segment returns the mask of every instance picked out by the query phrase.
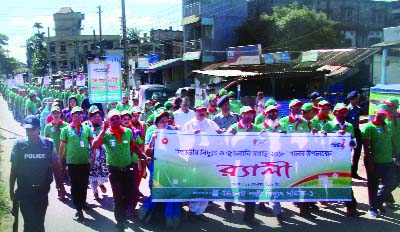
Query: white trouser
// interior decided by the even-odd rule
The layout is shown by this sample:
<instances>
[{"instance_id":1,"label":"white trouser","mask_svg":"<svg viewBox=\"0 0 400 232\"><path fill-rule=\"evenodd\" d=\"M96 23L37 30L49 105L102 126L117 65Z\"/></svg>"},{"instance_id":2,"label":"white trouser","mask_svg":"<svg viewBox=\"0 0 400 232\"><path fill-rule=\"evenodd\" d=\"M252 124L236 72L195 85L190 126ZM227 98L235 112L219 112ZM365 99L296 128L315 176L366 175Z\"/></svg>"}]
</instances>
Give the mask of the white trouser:
<instances>
[{"instance_id":1,"label":"white trouser","mask_svg":"<svg viewBox=\"0 0 400 232\"><path fill-rule=\"evenodd\" d=\"M205 211L207 207L209 202L207 201L196 201L194 202L189 202L189 210L197 215L202 215Z\"/></svg>"}]
</instances>

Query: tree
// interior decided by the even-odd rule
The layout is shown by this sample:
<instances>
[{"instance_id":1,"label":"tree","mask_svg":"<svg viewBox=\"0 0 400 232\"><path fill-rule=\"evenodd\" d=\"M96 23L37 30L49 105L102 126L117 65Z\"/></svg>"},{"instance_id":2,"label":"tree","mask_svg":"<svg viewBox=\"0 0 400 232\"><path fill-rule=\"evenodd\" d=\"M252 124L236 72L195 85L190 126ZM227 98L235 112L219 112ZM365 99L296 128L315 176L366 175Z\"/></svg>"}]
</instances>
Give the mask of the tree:
<instances>
[{"instance_id":1,"label":"tree","mask_svg":"<svg viewBox=\"0 0 400 232\"><path fill-rule=\"evenodd\" d=\"M343 43L340 38L340 32L338 23L328 19L325 13L311 10L306 7L300 7L296 2L285 7L274 7L272 15L263 14L257 18L249 20L237 29L240 45L260 43L262 47L271 50L293 50L297 51L323 48L335 48L341 46Z\"/></svg>"},{"instance_id":2,"label":"tree","mask_svg":"<svg viewBox=\"0 0 400 232\"><path fill-rule=\"evenodd\" d=\"M6 53L8 51L3 47L8 44L8 38L5 34L0 34L0 73L5 75L9 77L16 73L20 72L20 73L25 71L22 63L12 57L10 59Z\"/></svg>"},{"instance_id":3,"label":"tree","mask_svg":"<svg viewBox=\"0 0 400 232\"><path fill-rule=\"evenodd\" d=\"M136 28L128 28L127 31L127 36L128 46L130 47L129 51L130 55L136 54L132 49L142 42L141 41L140 34L142 31L140 29ZM132 45L136 45L136 46L132 46Z\"/></svg>"},{"instance_id":4,"label":"tree","mask_svg":"<svg viewBox=\"0 0 400 232\"><path fill-rule=\"evenodd\" d=\"M35 22L33 26L33 28L37 28L38 32L37 30L38 35L40 33L40 29L42 29L43 28L42 23L36 22Z\"/></svg>"},{"instance_id":5,"label":"tree","mask_svg":"<svg viewBox=\"0 0 400 232\"><path fill-rule=\"evenodd\" d=\"M42 33L38 32L28 39L26 45L27 53L27 66L32 70L32 74L35 76L43 76L47 74L48 72L48 56L46 44L44 41L44 33Z\"/></svg>"}]
</instances>

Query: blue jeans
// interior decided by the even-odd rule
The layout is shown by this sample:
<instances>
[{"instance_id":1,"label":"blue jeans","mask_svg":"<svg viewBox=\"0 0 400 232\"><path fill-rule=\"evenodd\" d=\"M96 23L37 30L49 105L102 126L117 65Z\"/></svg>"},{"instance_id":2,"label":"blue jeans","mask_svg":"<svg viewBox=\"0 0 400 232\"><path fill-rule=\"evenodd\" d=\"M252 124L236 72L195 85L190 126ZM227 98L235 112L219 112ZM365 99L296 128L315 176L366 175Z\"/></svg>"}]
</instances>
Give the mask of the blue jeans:
<instances>
[{"instance_id":1,"label":"blue jeans","mask_svg":"<svg viewBox=\"0 0 400 232\"><path fill-rule=\"evenodd\" d=\"M392 163L383 163L385 164L374 163L376 169L372 171L367 171L368 184L369 202L371 208L376 209L380 208L385 201L391 197L391 192L397 187L396 180L396 176L395 165ZM383 186L379 189L379 183Z\"/></svg>"}]
</instances>

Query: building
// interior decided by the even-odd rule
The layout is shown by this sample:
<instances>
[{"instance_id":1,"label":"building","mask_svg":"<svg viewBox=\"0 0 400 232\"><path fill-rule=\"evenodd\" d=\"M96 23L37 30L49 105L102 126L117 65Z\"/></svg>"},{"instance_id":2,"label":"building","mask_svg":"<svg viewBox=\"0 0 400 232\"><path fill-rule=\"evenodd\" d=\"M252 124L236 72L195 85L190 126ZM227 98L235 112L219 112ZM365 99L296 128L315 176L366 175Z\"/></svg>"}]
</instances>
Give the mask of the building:
<instances>
[{"instance_id":1,"label":"building","mask_svg":"<svg viewBox=\"0 0 400 232\"><path fill-rule=\"evenodd\" d=\"M173 28L171 26L168 30L164 30L160 29L154 30L152 29L150 32L150 40L154 45L155 46L161 46L162 50L160 56L161 54L162 59L170 59L175 58L182 57L183 51L183 32L178 30L176 31L171 29Z\"/></svg>"},{"instance_id":2,"label":"building","mask_svg":"<svg viewBox=\"0 0 400 232\"><path fill-rule=\"evenodd\" d=\"M50 38L46 38L46 42L49 48L50 56L50 66L53 73L61 71L63 72L68 71L78 71L85 72L87 67L86 63L88 57L92 57L100 55L99 42L99 36L96 37L95 33L92 35L82 35L81 32L82 21L84 20L84 15L80 12L75 12L69 7L64 7L59 9L59 11L53 14L53 18L55 26L55 36L51 36ZM120 43L121 37L118 35L102 35L102 49L112 49L120 47Z\"/></svg>"},{"instance_id":3,"label":"building","mask_svg":"<svg viewBox=\"0 0 400 232\"><path fill-rule=\"evenodd\" d=\"M400 68L400 27L383 28L384 42L373 45L372 47L377 47L382 48L382 52L378 54L375 54L373 62L373 84L400 84L400 80L399 76Z\"/></svg>"},{"instance_id":4,"label":"building","mask_svg":"<svg viewBox=\"0 0 400 232\"><path fill-rule=\"evenodd\" d=\"M383 39L382 28L399 25L400 19L400 2L388 0L327 0L296 0L299 4L318 11L321 11L327 14L328 18L341 23L343 30L343 38L346 42L346 47L368 47L373 44L380 43ZM248 3L248 13L249 17L256 17L264 13L271 14L273 6L287 6L295 1L290 0L250 0Z\"/></svg>"},{"instance_id":5,"label":"building","mask_svg":"<svg viewBox=\"0 0 400 232\"><path fill-rule=\"evenodd\" d=\"M226 57L225 49L231 46L235 46L237 42L237 36L234 30L241 25L247 16L247 0L183 0L182 8L183 18L181 24L183 27L183 47L184 51L183 60L188 61L194 61L189 67L197 66L201 66L205 63L210 63L224 60Z\"/></svg>"}]
</instances>

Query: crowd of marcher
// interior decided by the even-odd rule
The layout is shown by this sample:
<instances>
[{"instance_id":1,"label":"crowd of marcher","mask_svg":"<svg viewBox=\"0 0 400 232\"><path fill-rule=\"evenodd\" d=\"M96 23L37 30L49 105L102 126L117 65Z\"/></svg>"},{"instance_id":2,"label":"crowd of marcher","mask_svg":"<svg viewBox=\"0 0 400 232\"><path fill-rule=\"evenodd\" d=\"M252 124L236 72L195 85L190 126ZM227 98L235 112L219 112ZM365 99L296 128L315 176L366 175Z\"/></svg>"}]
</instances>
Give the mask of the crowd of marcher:
<instances>
[{"instance_id":1,"label":"crowd of marcher","mask_svg":"<svg viewBox=\"0 0 400 232\"><path fill-rule=\"evenodd\" d=\"M289 107L290 113L286 116L280 115L280 106L275 99L265 99L262 92L258 92L253 107L243 106L240 100L235 99L235 93L224 89L209 95L206 102L197 102L193 108L185 91L178 97L161 104L156 97L145 102L142 109L136 98L130 99L130 93L123 93L122 101L105 104L90 104L86 87L63 90L57 86L43 88L33 85L22 88L9 88L3 84L0 90L14 116L27 129L27 138L17 142L11 155L12 169L10 177L10 198L19 200L24 218L26 231L44 231L44 218L48 202L47 195L54 175L59 200L64 201L67 196L65 185L71 185L71 199L76 210L76 218L82 221L85 217L84 210L87 206L87 190L89 185L95 199L101 203L100 190L103 194L109 191L104 184L110 182L114 205L114 212L117 229L123 230L130 215L139 207L137 217L144 222L162 220L168 228L176 228L180 223L183 204L175 202L157 203L152 200L152 196L144 196L140 190L140 184L143 178L149 178L149 186L151 191L153 182L154 147L157 136L157 130L164 129L195 133L208 132L237 134L237 132L302 133L350 133L353 139L351 145L353 149L351 175L355 179L367 181L369 200L369 214L374 217L384 214L387 208L395 208L395 201L391 193L399 184L399 177L400 153L399 100L395 98L391 98L378 105L373 118L360 120L361 110L358 104L359 94L355 91L349 92L346 98L348 104L338 103L334 105L315 92L310 95L310 102L303 102L297 99L290 101ZM251 225L256 223L255 216L256 210L267 211L271 208L279 224L285 224L284 212L279 202L266 203L244 202L245 210L243 221ZM317 217L312 213L320 207L329 207L330 202L293 202L299 209L299 215L309 219ZM204 213L210 202L205 201L188 202L190 220L206 220ZM352 201L345 202L346 216L357 217L365 213L357 209L357 202L352 193ZM362 146L364 150L363 158L367 174L366 178L359 176L358 169ZM224 206L227 213L231 215L233 202L226 202ZM42 170L32 176L32 170ZM50 164L50 169L46 168L45 164ZM15 191L15 181L19 186Z\"/></svg>"}]
</instances>

